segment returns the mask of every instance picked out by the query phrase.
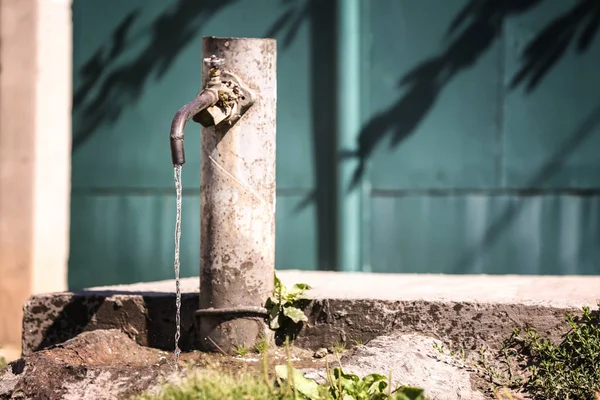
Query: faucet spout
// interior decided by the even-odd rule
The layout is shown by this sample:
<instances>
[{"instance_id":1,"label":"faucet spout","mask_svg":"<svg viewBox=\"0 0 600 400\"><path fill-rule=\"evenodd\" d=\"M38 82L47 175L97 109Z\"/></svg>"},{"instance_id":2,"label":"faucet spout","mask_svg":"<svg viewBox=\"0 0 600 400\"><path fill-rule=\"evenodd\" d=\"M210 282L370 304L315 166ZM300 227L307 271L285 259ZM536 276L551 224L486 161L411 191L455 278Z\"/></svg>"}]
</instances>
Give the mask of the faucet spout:
<instances>
[{"instance_id":1,"label":"faucet spout","mask_svg":"<svg viewBox=\"0 0 600 400\"><path fill-rule=\"evenodd\" d=\"M217 90L208 88L201 91L196 97L196 98L178 110L173 119L170 132L170 140L171 156L173 165L183 165L185 162L184 139L184 129L187 122L193 117L205 109L215 104L219 99Z\"/></svg>"}]
</instances>

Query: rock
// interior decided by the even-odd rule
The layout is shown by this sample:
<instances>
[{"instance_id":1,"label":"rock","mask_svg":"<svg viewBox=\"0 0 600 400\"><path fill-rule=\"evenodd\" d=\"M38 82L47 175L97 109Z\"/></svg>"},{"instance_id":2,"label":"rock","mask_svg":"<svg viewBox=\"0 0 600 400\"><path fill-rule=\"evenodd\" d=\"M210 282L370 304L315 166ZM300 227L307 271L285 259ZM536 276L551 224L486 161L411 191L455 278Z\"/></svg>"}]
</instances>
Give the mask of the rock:
<instances>
[{"instance_id":1,"label":"rock","mask_svg":"<svg viewBox=\"0 0 600 400\"><path fill-rule=\"evenodd\" d=\"M381 336L376 338L364 345L357 346L343 356L340 361L345 372L355 374L361 377L373 373L378 373L389 377L391 372L393 386L403 385L419 387L425 390L425 394L430 398L448 400L475 400L486 399L485 395L472 388L472 378L468 368L458 359L442 354L434 348L434 344L441 346L442 342L429 337L412 334L393 334L389 336ZM306 376L321 382L325 381L325 370L313 369L304 369Z\"/></svg>"},{"instance_id":2,"label":"rock","mask_svg":"<svg viewBox=\"0 0 600 400\"><path fill-rule=\"evenodd\" d=\"M91 400L110 400L138 393L157 384L165 374L173 372L173 366L168 364L166 355L163 351L140 346L119 330L97 330L92 332L85 332L62 344L32 354L9 364L0 374L0 399Z\"/></svg>"},{"instance_id":3,"label":"rock","mask_svg":"<svg viewBox=\"0 0 600 400\"><path fill-rule=\"evenodd\" d=\"M329 353L327 348L320 348L314 352L314 358L323 358L327 356L328 354Z\"/></svg>"}]
</instances>

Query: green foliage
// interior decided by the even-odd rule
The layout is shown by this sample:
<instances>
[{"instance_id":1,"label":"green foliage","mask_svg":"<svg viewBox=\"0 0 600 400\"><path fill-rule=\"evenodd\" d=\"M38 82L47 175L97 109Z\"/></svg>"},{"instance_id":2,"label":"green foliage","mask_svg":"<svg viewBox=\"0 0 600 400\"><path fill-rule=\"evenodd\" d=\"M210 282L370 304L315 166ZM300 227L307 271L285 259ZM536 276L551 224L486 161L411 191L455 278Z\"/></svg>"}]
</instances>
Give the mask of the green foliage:
<instances>
[{"instance_id":1,"label":"green foliage","mask_svg":"<svg viewBox=\"0 0 600 400\"><path fill-rule=\"evenodd\" d=\"M422 389L402 387L393 392L389 386L386 377L374 373L361 379L355 375L343 372L341 368L334 369L331 378L321 385L306 377L289 363L286 365L275 366L276 382L267 375L261 379L254 375L247 373L227 373L216 370L209 370L197 371L180 382L163 386L156 392L143 394L133 398L137 400L238 400L242 399L279 400L425 400Z\"/></svg>"},{"instance_id":2,"label":"green foliage","mask_svg":"<svg viewBox=\"0 0 600 400\"><path fill-rule=\"evenodd\" d=\"M275 368L275 372L279 379L285 381L290 384L290 387L300 395L300 398L305 398L313 400L321 399L324 391L320 387L314 380L305 377L301 372L289 365L277 365Z\"/></svg>"},{"instance_id":3,"label":"green foliage","mask_svg":"<svg viewBox=\"0 0 600 400\"><path fill-rule=\"evenodd\" d=\"M600 318L598 312L593 312L587 307L583 307L583 317L576 319L571 315L567 315L567 322L570 326L570 330L565 334L559 344L554 344L531 329L514 330L513 342L526 359L528 363L528 370L531 374L525 385L526 390L538 399L594 399L594 392L600 391Z\"/></svg>"},{"instance_id":4,"label":"green foliage","mask_svg":"<svg viewBox=\"0 0 600 400\"><path fill-rule=\"evenodd\" d=\"M326 383L322 385L318 385L314 380L304 377L302 373L289 365L280 365L274 368L279 378L288 382L293 382L292 386L300 396L299 399L320 400L425 400L422 389L408 387L404 386L392 391L385 376L378 374L370 374L362 378L356 375L344 372L342 368L336 368L332 371L328 369L328 378Z\"/></svg>"},{"instance_id":5,"label":"green foliage","mask_svg":"<svg viewBox=\"0 0 600 400\"><path fill-rule=\"evenodd\" d=\"M302 309L310 302L311 298L305 293L311 289L309 285L301 283L296 284L289 290L283 285L279 279L275 276L275 286L273 295L268 298L265 306L269 313L269 325L271 329L276 330L282 327L287 320L297 323L304 322L307 318Z\"/></svg>"},{"instance_id":6,"label":"green foliage","mask_svg":"<svg viewBox=\"0 0 600 400\"><path fill-rule=\"evenodd\" d=\"M344 342L337 342L332 345L332 350L334 354L341 354L345 352L346 350L346 343Z\"/></svg>"},{"instance_id":7,"label":"green foliage","mask_svg":"<svg viewBox=\"0 0 600 400\"><path fill-rule=\"evenodd\" d=\"M350 398L358 400L366 400L371 399L375 400L384 399L390 397L386 389L388 385L386 377L378 374L370 374L361 379L357 375L346 373L340 368L333 369L333 379L329 376L330 384L330 392L334 399L343 399Z\"/></svg>"},{"instance_id":8,"label":"green foliage","mask_svg":"<svg viewBox=\"0 0 600 400\"><path fill-rule=\"evenodd\" d=\"M242 345L240 346L236 346L235 351L235 352L238 356L243 357L247 355L250 351L251 350L247 347Z\"/></svg>"},{"instance_id":9,"label":"green foliage","mask_svg":"<svg viewBox=\"0 0 600 400\"><path fill-rule=\"evenodd\" d=\"M292 400L294 397L286 397L285 394L278 390L272 385L249 374L227 374L215 371L202 371L190 376L180 383L163 386L158 392L153 394L147 393L135 398L139 400L228 400L253 399L278 400Z\"/></svg>"},{"instance_id":10,"label":"green foliage","mask_svg":"<svg viewBox=\"0 0 600 400\"><path fill-rule=\"evenodd\" d=\"M260 354L264 354L265 353L269 350L270 346L270 342L269 341L266 337L263 337L256 343L255 348L256 353Z\"/></svg>"}]
</instances>

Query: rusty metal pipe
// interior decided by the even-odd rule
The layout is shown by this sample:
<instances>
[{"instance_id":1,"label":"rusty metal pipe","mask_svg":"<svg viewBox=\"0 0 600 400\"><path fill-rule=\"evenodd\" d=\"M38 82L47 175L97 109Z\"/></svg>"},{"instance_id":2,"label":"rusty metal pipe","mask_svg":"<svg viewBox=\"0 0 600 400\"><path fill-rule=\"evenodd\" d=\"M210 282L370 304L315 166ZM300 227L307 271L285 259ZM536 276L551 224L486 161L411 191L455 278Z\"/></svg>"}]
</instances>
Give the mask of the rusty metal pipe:
<instances>
[{"instance_id":1,"label":"rusty metal pipe","mask_svg":"<svg viewBox=\"0 0 600 400\"><path fill-rule=\"evenodd\" d=\"M265 321L266 313L264 302L273 293L275 261L275 217L276 95L276 41L272 39L203 37L203 59L214 56L223 60L221 79L224 85L236 80L241 88L236 110L248 111L235 121L225 120L212 126L204 126L201 137L201 175L200 196L201 213L200 286L199 309L197 313L197 339L200 350L233 353L238 346L252 348L262 336L273 337ZM210 77L210 65L205 65L202 75L206 86Z\"/></svg>"},{"instance_id":2,"label":"rusty metal pipe","mask_svg":"<svg viewBox=\"0 0 600 400\"><path fill-rule=\"evenodd\" d=\"M171 156L173 165L183 165L185 162L184 139L184 129L187 122L193 117L205 109L215 104L218 100L218 94L216 90L210 89L203 89L196 97L196 98L178 110L173 119L170 132L170 140Z\"/></svg>"}]
</instances>

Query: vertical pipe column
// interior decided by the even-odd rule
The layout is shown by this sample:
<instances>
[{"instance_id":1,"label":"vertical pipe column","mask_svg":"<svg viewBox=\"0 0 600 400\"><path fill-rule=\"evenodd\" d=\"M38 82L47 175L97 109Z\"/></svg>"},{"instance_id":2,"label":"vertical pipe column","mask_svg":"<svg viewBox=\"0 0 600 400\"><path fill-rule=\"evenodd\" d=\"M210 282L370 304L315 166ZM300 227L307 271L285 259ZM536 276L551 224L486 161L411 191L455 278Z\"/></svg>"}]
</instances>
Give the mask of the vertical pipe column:
<instances>
[{"instance_id":1,"label":"vertical pipe column","mask_svg":"<svg viewBox=\"0 0 600 400\"><path fill-rule=\"evenodd\" d=\"M255 93L256 101L238 122L230 126L226 123L203 129L201 142L201 215L200 286L200 309L198 313L198 345L202 350L231 352L238 346L252 347L262 335L270 335L265 320L264 301L273 293L275 261L275 218L276 96L276 40L269 39L226 38L203 37L203 59L215 55L224 61L222 69L238 75ZM203 66L203 86L208 82L208 68Z\"/></svg>"},{"instance_id":2,"label":"vertical pipe column","mask_svg":"<svg viewBox=\"0 0 600 400\"><path fill-rule=\"evenodd\" d=\"M360 127L360 64L360 0L338 0L338 56L337 60L339 77L338 86L338 152L350 151L356 148ZM338 184L337 199L338 203L337 252L338 271L361 271L361 191L359 186L350 191L348 189L352 181L354 172L358 166L358 162L353 159L339 159L338 164Z\"/></svg>"}]
</instances>

